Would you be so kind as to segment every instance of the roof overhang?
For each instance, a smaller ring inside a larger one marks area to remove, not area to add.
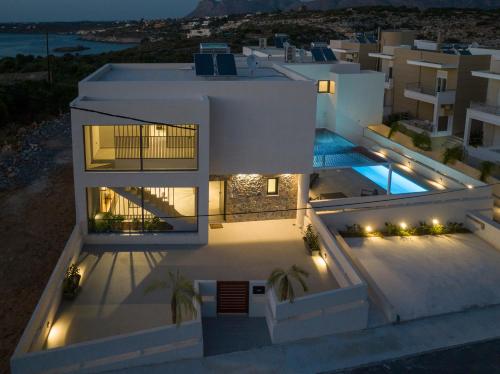
[[[422,60],[407,60],[407,64],[412,65],[431,68],[442,69],[455,69],[459,66],[456,64],[447,64],[443,63],[433,62]]]
[[[387,54],[381,53],[369,53],[368,55],[371,57],[384,59],[389,60],[394,60],[394,55]]]
[[[476,77],[480,77],[489,79],[500,80],[500,73],[489,71],[471,71],[472,75]]]

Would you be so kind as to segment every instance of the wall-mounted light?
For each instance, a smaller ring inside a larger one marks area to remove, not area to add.
[[[323,80],[319,80],[317,83],[317,92],[320,93],[327,93],[334,94],[335,92],[335,81]]]

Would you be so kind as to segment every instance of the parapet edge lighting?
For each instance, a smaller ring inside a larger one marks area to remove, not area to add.
[[[325,93],[334,94],[335,92],[335,81],[323,80],[319,80],[317,83],[317,92],[320,93]]]

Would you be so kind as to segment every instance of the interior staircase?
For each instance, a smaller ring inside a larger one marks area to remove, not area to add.
[[[112,190],[126,199],[131,201],[139,206],[143,205],[141,201],[143,193],[144,201],[144,209],[160,219],[162,221],[166,222],[172,226],[174,231],[192,231],[196,226],[196,217],[186,217],[181,215],[170,202],[168,196],[158,196],[153,192],[145,190],[141,194],[141,189],[134,187],[129,188],[121,187],[113,187]]]

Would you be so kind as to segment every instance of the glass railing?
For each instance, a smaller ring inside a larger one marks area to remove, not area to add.
[[[197,205],[197,188],[193,187],[107,187],[87,187],[88,233],[143,233],[166,232],[198,232]]]
[[[86,170],[97,171],[103,170],[128,171],[182,170],[198,170],[198,125],[191,124],[175,125],[152,125],[84,125],[84,142]]]

